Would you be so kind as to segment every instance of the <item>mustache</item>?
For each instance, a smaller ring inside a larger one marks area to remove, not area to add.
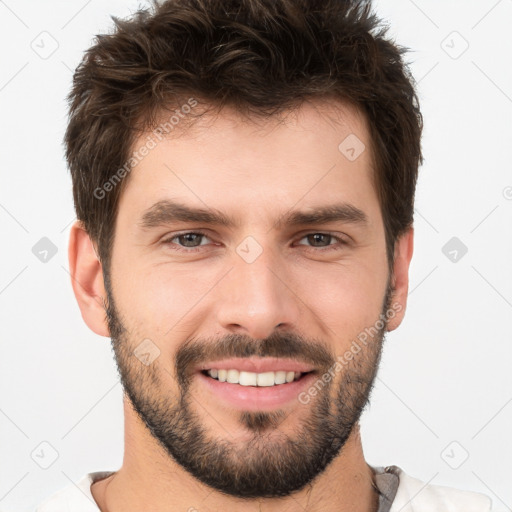
[[[229,334],[219,339],[209,338],[201,340],[194,338],[187,340],[177,351],[175,362],[175,370],[178,380],[183,386],[187,385],[192,375],[191,369],[203,363],[208,361],[232,358],[266,357],[289,358],[312,365],[321,370],[325,371],[335,363],[335,355],[332,351],[322,340],[307,338],[297,333],[281,333],[275,332],[270,336],[262,340],[255,340],[250,337],[239,334]]]

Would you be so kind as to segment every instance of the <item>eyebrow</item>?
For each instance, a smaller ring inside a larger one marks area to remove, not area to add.
[[[228,216],[214,208],[207,209],[191,207],[181,203],[169,200],[162,200],[145,210],[139,222],[139,226],[145,230],[178,222],[199,223],[222,226],[228,228],[238,228],[241,224],[239,220]],[[368,216],[360,209],[348,203],[336,204],[316,207],[306,211],[294,210],[286,212],[273,226],[278,229],[286,226],[295,227],[301,225],[317,225],[332,222],[342,222],[365,226],[369,224]]]

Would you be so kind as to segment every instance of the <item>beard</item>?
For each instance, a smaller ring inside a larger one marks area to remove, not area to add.
[[[244,499],[285,497],[301,490],[323,472],[334,458],[338,456],[368,403],[380,362],[393,290],[388,282],[387,289],[378,323],[382,326],[363,348],[349,361],[333,377],[332,368],[336,365],[336,356],[319,340],[313,340],[291,332],[284,333],[277,330],[265,340],[254,340],[246,336],[231,334],[212,341],[189,339],[178,348],[175,356],[174,375],[179,393],[173,396],[162,382],[163,371],[173,374],[163,367],[158,358],[148,366],[142,364],[132,353],[141,340],[135,340],[121,321],[106,278],[108,303],[106,311],[115,359],[124,391],[141,421],[170,458],[200,482],[228,496]],[[267,411],[236,411],[238,423],[251,435],[243,441],[228,436],[216,436],[207,429],[198,412],[205,410],[193,394],[194,368],[206,361],[226,358],[251,356],[294,358],[314,366],[321,388],[306,406],[302,400],[288,412],[282,409]],[[283,432],[278,426],[290,415],[298,415],[292,434]],[[331,378],[327,383],[321,378],[330,368]]]

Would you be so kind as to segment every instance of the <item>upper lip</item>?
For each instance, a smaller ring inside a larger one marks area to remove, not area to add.
[[[203,363],[198,369],[198,371],[213,369],[236,369],[242,371],[261,373],[273,371],[292,371],[300,373],[305,373],[313,371],[314,367],[305,363],[293,359],[277,358],[231,358],[222,360]]]

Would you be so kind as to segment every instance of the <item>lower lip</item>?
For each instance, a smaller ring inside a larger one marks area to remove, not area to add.
[[[300,379],[288,383],[272,386],[256,387],[258,386],[243,386],[239,384],[234,384],[226,382],[221,382],[198,371],[198,378],[211,392],[231,406],[250,411],[254,411],[271,410],[277,407],[286,405],[294,401],[299,402],[298,397],[301,392],[313,383],[316,374],[313,372],[303,375]]]

